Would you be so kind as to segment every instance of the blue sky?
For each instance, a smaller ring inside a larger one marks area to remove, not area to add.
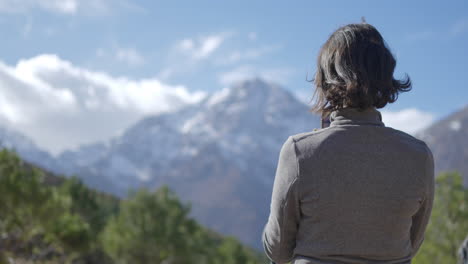
[[[468,1],[211,1],[52,0],[0,0],[0,29],[3,35],[0,45],[0,65],[4,72],[0,76],[0,102],[6,104],[0,108],[0,116],[5,123],[27,134],[40,145],[54,152],[76,145],[106,138],[117,133],[143,115],[169,110],[221,89],[240,79],[257,76],[279,83],[306,101],[314,91],[311,84],[305,81],[307,72],[313,76],[318,50],[332,32],[341,25],[360,21],[362,16],[379,29],[397,58],[396,78],[407,72],[413,81],[413,91],[401,95],[397,102],[385,108],[389,119],[396,119],[395,124],[407,124],[425,119],[425,125],[468,104],[467,74],[468,20]],[[82,132],[78,127],[94,125],[113,118],[103,112],[129,117],[124,121],[93,132]],[[47,136],[59,126],[85,120],[74,128],[76,132],[64,132],[60,138]],[[107,103],[118,108],[100,106],[98,118],[88,118],[99,105]],[[42,98],[40,104],[31,94]],[[136,88],[146,91],[133,94]],[[74,143],[66,145],[71,137]],[[107,87],[105,91],[99,90],[101,86]],[[101,98],[95,93],[106,94]],[[106,101],[109,96],[114,101]]]

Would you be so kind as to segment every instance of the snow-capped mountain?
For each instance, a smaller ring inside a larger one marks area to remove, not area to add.
[[[435,123],[416,136],[427,142],[433,153],[435,161],[435,169],[437,174],[443,171],[457,171],[461,173],[464,178],[464,185],[468,187],[468,105],[458,111]]]
[[[139,187],[156,188],[166,183],[184,200],[191,201],[193,216],[206,225],[225,234],[232,234],[251,245],[258,247],[260,243],[260,235],[268,214],[273,181],[280,148],[289,135],[311,130],[320,126],[319,118],[308,111],[308,107],[298,100],[289,92],[277,85],[256,79],[242,82],[230,88],[216,92],[199,103],[174,112],[161,114],[143,119],[107,144],[90,145],[73,152],[68,150],[59,157],[62,172],[79,175],[89,184],[95,187],[121,195],[125,195],[129,189]]]
[[[182,199],[191,203],[193,216],[202,223],[224,234],[230,234],[255,247],[260,247],[260,236],[268,214],[272,186],[280,148],[289,135],[312,130],[320,126],[319,118],[309,112],[307,107],[282,87],[257,79],[241,82],[234,86],[215,93],[196,104],[171,112],[147,117],[129,128],[122,135],[107,142],[83,146],[75,151],[66,151],[55,159],[46,152],[41,150],[28,138],[10,129],[0,127],[0,142],[2,147],[13,148],[26,160],[50,170],[68,175],[76,174],[92,187],[123,196],[131,189],[142,187],[153,189],[165,184],[170,186]],[[434,154],[437,173],[447,170],[457,170],[461,172],[468,187],[468,111],[468,106],[436,123],[416,136],[428,143]]]

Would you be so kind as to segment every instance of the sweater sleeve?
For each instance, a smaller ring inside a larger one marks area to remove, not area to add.
[[[422,201],[419,209],[417,213],[413,216],[412,223],[411,231],[412,253],[412,258],[416,255],[424,240],[424,234],[430,218],[434,199],[435,178],[434,167],[434,161],[432,153],[428,147],[428,154],[426,162],[426,172],[424,180],[425,188],[425,196]]]
[[[298,181],[299,167],[296,154],[296,147],[293,138],[289,137],[283,145],[280,154],[275,176],[270,209],[270,213],[268,221],[263,230],[262,239],[264,250],[269,259],[278,264],[287,263],[293,258],[293,253],[296,242],[296,234],[298,227],[300,215],[298,188]]]

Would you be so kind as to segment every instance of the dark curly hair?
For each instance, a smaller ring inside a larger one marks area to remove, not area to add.
[[[312,99],[317,98],[310,111],[325,114],[344,107],[364,109],[370,107],[382,108],[388,103],[396,102],[399,93],[411,90],[411,80],[407,74],[401,81],[393,78],[396,61],[378,30],[371,25],[364,22],[359,24],[351,24],[338,28],[329,38],[320,50],[317,62],[317,70],[313,81],[316,88]]]

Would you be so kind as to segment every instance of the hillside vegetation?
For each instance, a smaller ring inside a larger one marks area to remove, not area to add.
[[[0,150],[0,264],[13,263],[23,264],[34,263],[55,263],[144,264],[148,263],[181,264],[243,264],[268,263],[263,255],[244,246],[234,238],[222,236],[203,227],[189,217],[190,206],[182,203],[172,191],[164,186],[155,191],[144,189],[132,192],[127,200],[120,200],[112,196],[88,188],[76,178],[57,177],[22,161],[15,153],[7,150]],[[413,262],[417,264],[438,263],[457,263],[457,251],[462,241],[468,234],[468,190],[463,187],[461,175],[455,172],[444,172],[436,178],[436,193],[433,211],[422,247]]]
[[[202,264],[234,264],[265,263],[265,259],[258,253],[242,245],[234,238],[222,236],[203,227],[189,217],[190,206],[183,204],[173,192],[166,187],[153,191],[142,189],[131,193],[128,199],[123,200],[89,189],[76,178],[57,177],[24,162],[14,153],[8,150],[0,150],[0,263],[94,263],[105,264],[109,263],[127,264],[152,263],[177,264],[193,263]]]
[[[423,245],[413,261],[414,264],[447,263],[459,263],[458,260],[457,252],[463,241],[468,235],[468,189],[464,187],[462,176],[456,172],[443,172],[436,179],[436,190],[434,203],[430,221],[427,228]]]

